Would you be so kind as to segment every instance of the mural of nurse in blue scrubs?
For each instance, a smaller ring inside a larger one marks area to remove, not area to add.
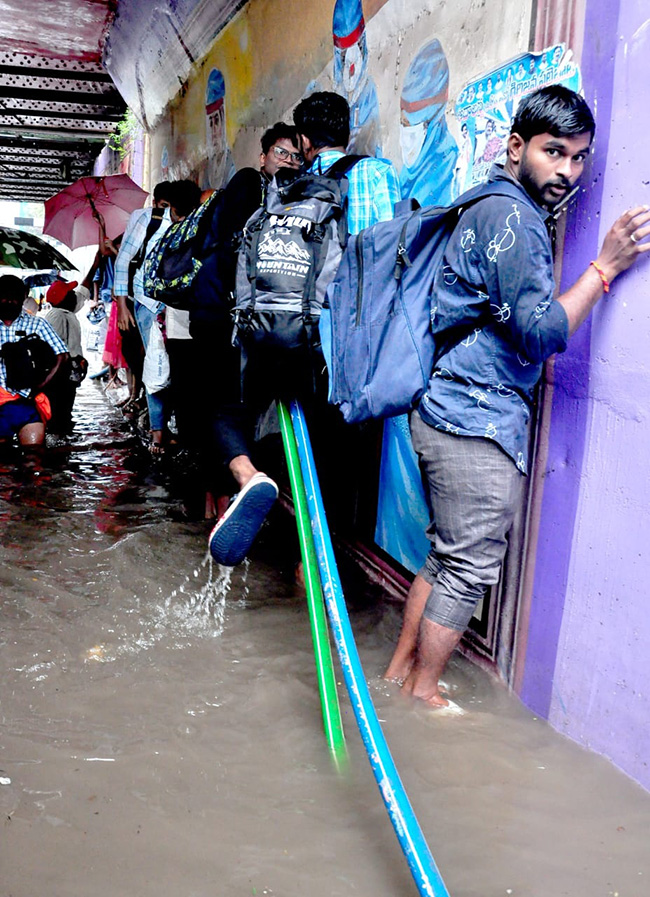
[[[401,95],[401,142],[404,164],[400,175],[402,198],[414,197],[422,205],[446,205],[451,202],[454,189],[454,173],[457,168],[458,148],[447,127],[445,113],[448,96],[449,70],[441,43],[435,39],[426,44],[417,52],[408,69]],[[430,521],[430,514],[415,453],[412,447],[407,415],[402,415],[386,420],[384,427],[375,541],[390,555],[408,569],[415,573],[421,566],[430,546],[425,534]]]
[[[368,52],[361,0],[336,0],[333,17],[333,35],[334,49],[333,74],[335,89],[346,98],[350,106],[350,138],[347,152],[377,156],[381,156],[381,142],[378,98],[374,83],[368,72]]]
[[[403,166],[400,175],[402,198],[415,198],[422,205],[446,205],[451,202],[453,177],[459,148],[448,130],[445,114],[448,99],[449,71],[445,54],[439,41],[435,39],[422,46],[411,62],[402,89],[401,100],[400,141],[402,150]]]

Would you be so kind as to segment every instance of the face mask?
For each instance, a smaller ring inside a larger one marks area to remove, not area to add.
[[[426,127],[424,123],[421,123],[411,126],[400,125],[400,143],[404,165],[410,168],[418,159],[426,138]]]
[[[343,66],[343,82],[344,88],[348,96],[352,96],[355,92],[361,80],[364,68],[364,62],[362,54],[358,44],[355,44],[346,50]]]

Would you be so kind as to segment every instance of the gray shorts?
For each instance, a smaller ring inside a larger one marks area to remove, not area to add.
[[[425,618],[452,629],[464,631],[488,587],[497,582],[507,545],[507,536],[520,502],[524,479],[513,462],[497,444],[485,438],[453,435],[430,427],[415,410],[411,416],[411,434],[433,510],[433,520],[426,532],[432,546],[420,574],[432,587],[424,612]]]

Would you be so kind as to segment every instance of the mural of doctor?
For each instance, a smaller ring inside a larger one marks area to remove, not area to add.
[[[333,36],[334,48],[333,75],[335,90],[346,98],[350,106],[350,140],[347,148],[350,153],[366,154],[372,156],[381,156],[381,140],[378,98],[374,83],[368,72],[368,52],[361,0],[336,0],[333,17]]]
[[[457,144],[448,130],[445,113],[448,98],[449,70],[445,54],[439,41],[435,39],[426,44],[417,52],[410,65],[402,88],[400,141],[404,163],[400,175],[402,198],[414,197],[422,205],[448,205],[452,197],[452,185],[458,152]]]
[[[422,205],[448,205],[454,192],[454,178],[459,154],[456,143],[448,130],[445,115],[448,94],[449,72],[446,57],[439,41],[435,38],[420,48],[409,66],[402,90],[400,139],[404,163],[400,176],[402,198],[414,197]],[[411,441],[407,417],[403,415],[386,420],[384,427],[375,540],[384,550],[409,570],[416,572],[428,549],[422,532],[417,531],[417,521],[426,521],[430,514],[417,460]]]
[[[225,83],[223,75],[219,69],[214,68],[210,72],[207,83],[206,92],[206,117],[207,161],[205,174],[200,185],[204,188],[220,189],[228,182],[236,171],[231,151],[227,143],[225,111]]]

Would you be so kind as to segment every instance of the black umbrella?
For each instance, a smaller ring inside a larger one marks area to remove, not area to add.
[[[27,276],[23,278],[23,282],[30,288],[48,286],[55,282],[59,277],[58,269],[46,272],[42,272]]]

